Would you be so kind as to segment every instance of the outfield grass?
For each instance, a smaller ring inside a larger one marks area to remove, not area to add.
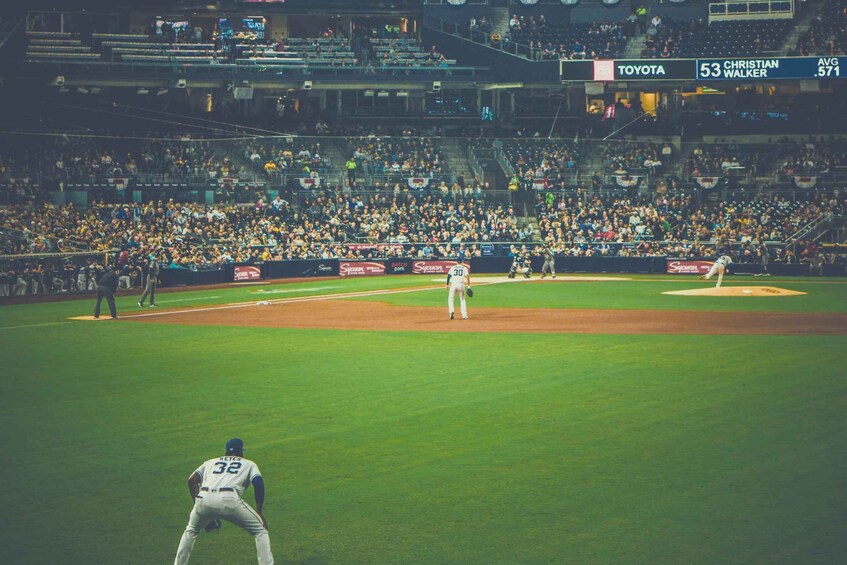
[[[847,547],[847,455],[845,337],[474,334],[187,327],[149,324],[66,322],[66,316],[89,313],[91,300],[0,308],[0,333],[3,375],[0,379],[0,421],[9,477],[17,480],[0,497],[8,511],[0,528],[0,563],[170,563],[191,507],[184,480],[202,460],[220,454],[227,439],[238,434],[264,473],[268,490],[266,509],[275,556],[282,563],[841,563]],[[685,299],[685,309],[719,309],[711,303],[656,294],[672,282],[529,284],[481,286],[470,306],[510,306],[667,308],[664,298]],[[722,299],[721,308],[845,311],[845,284],[754,282],[811,292],[808,297]],[[200,536],[192,563],[255,563],[255,547],[247,534],[227,524],[220,533]],[[432,277],[389,277],[273,286],[270,298],[432,283]],[[161,297],[198,299],[181,305],[257,300],[246,288],[190,291]],[[444,304],[441,291],[377,297],[404,304]],[[126,297],[119,308],[132,308],[136,297]]]

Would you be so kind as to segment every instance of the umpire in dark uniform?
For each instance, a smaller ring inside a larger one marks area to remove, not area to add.
[[[101,301],[105,298],[108,304],[112,320],[117,318],[116,308],[114,295],[117,291],[118,285],[118,268],[114,267],[106,271],[99,279],[96,287],[97,295],[94,313],[94,318],[99,319],[100,313]]]
[[[138,303],[139,307],[143,307],[145,299],[149,296],[150,298],[150,306],[155,308],[155,292],[158,282],[159,271],[160,267],[155,255],[151,253],[149,256],[149,261],[147,277],[145,289]]]

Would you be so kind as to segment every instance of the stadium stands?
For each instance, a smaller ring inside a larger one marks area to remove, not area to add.
[[[695,146],[683,164],[682,173],[690,176],[717,175],[744,172],[749,172],[754,175],[760,172],[768,172],[773,155],[766,146],[755,144],[740,145],[736,144],[718,144],[716,145],[701,145]]]
[[[847,55],[847,6],[843,0],[827,0],[820,12],[815,16],[808,29],[799,39],[796,46],[789,54],[798,56],[821,55]]]
[[[583,59],[614,58],[620,55],[627,39],[623,22],[609,22],[585,24],[567,24],[549,21],[542,15],[536,20],[533,16],[528,19],[513,17],[510,25],[509,40],[530,46],[538,59]]]
[[[686,58],[727,56],[732,57],[756,56],[770,53],[777,54],[793,24],[792,20],[757,20],[734,22],[714,22],[707,25],[701,20],[694,20],[687,22],[675,22],[659,17],[659,24],[648,26],[642,58]]]
[[[568,179],[572,180],[580,161],[580,143],[561,140],[513,139],[504,141],[503,146],[504,153],[521,181],[524,188],[531,188],[535,185],[559,185]]]
[[[372,137],[354,142],[353,156],[359,165],[360,169],[381,175],[392,175],[398,177],[420,176],[433,177],[447,172],[448,168],[444,156],[431,138],[394,138]]]
[[[818,142],[810,140],[804,143],[781,143],[781,151],[778,158],[781,170],[788,175],[802,174],[811,175],[834,172],[847,173],[847,140],[841,139],[824,142]]]

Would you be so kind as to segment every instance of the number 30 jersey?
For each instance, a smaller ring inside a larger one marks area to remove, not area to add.
[[[448,283],[452,286],[459,287],[464,286],[469,274],[469,269],[463,264],[455,264],[448,271]]]
[[[242,457],[234,456],[222,456],[218,458],[207,460],[194,472],[200,476],[201,486],[211,489],[234,488],[240,498],[245,489],[251,484],[253,479],[261,474],[255,463]]]

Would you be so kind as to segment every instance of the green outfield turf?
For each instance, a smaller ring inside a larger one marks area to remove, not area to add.
[[[0,307],[0,439],[6,447],[0,563],[157,564],[171,562],[192,505],[184,482],[202,460],[221,454],[226,439],[238,435],[265,475],[271,541],[278,563],[518,563],[842,563],[847,549],[847,360],[846,337],[651,335],[595,335],[353,332],[67,321],[68,316],[90,314],[93,300]],[[666,296],[660,292],[704,285],[691,278],[639,277],[633,282],[480,285],[474,307],[631,308],[843,312],[847,307],[846,281],[747,279],[742,282],[808,291],[808,296],[771,298],[710,298]],[[162,293],[158,303],[173,308],[437,284],[431,278],[402,276]],[[226,523],[220,533],[200,535],[192,563],[254,564],[256,547],[246,533]],[[403,304],[446,306],[443,291],[425,291],[368,298]],[[119,299],[120,312],[138,311],[133,295]]]

